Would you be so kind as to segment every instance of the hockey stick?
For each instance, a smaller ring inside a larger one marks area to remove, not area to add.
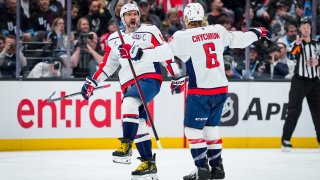
[[[64,96],[56,98],[52,98],[54,95],[56,91],[54,91],[49,97],[47,101],[49,103],[62,100],[64,99],[78,95],[82,94],[81,93],[81,92],[74,93]],[[94,90],[102,89],[103,88],[107,88],[111,86],[110,84],[107,84],[102,86],[96,87],[95,86]]]
[[[159,149],[162,149],[162,145],[161,144],[156,130],[154,125],[153,120],[148,109],[147,105],[139,83],[138,82],[137,76],[132,63],[131,60],[132,59],[128,59],[129,64],[133,77],[135,83],[137,87],[138,91],[140,97],[148,118],[150,122],[157,144]],[[118,1],[119,0],[112,0],[110,4],[110,10],[112,17],[114,20],[117,30],[117,32],[121,41],[122,44],[125,44],[122,34],[121,35],[119,24],[117,19],[115,16],[115,7]]]

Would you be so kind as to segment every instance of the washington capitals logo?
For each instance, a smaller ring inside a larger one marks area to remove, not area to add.
[[[138,40],[142,38],[141,34],[133,34],[132,38],[135,39],[137,39]]]

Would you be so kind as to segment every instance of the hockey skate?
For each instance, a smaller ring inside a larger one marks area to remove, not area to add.
[[[292,148],[292,146],[289,140],[282,140],[282,152],[290,152]]]
[[[225,178],[225,174],[224,169],[222,162],[222,160],[221,158],[218,162],[218,164],[213,167],[212,166],[211,173],[211,180],[218,180],[223,179]]]
[[[112,153],[113,158],[113,162],[117,163],[126,164],[131,164],[132,148],[132,141],[126,138],[119,138],[119,139],[121,142],[121,146],[117,150]]]
[[[210,180],[211,178],[210,169],[209,171],[209,166],[207,165],[204,167],[195,169],[195,170],[190,173],[190,174],[183,177],[184,180]]]
[[[143,159],[139,157],[138,159],[141,160],[141,163],[136,170],[132,172],[132,180],[158,180],[157,173],[157,168],[155,162],[155,153],[152,158],[147,159]]]

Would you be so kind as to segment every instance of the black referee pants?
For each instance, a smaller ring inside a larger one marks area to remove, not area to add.
[[[294,76],[291,82],[291,88],[289,94],[288,115],[284,124],[283,131],[282,140],[290,140],[291,138],[302,110],[303,99],[306,97],[307,101],[311,114],[313,122],[315,127],[318,143],[320,143],[320,79],[315,79],[311,80]]]

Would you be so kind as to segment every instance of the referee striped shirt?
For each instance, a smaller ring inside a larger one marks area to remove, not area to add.
[[[290,59],[294,60],[296,63],[294,71],[294,74],[304,78],[313,79],[317,77],[320,77],[319,66],[313,66],[307,65],[307,61],[312,57],[316,58],[319,62],[320,47],[319,42],[312,40],[313,41],[309,42],[302,41],[300,45],[296,45],[294,41],[291,45],[293,47],[292,48],[290,52]]]

